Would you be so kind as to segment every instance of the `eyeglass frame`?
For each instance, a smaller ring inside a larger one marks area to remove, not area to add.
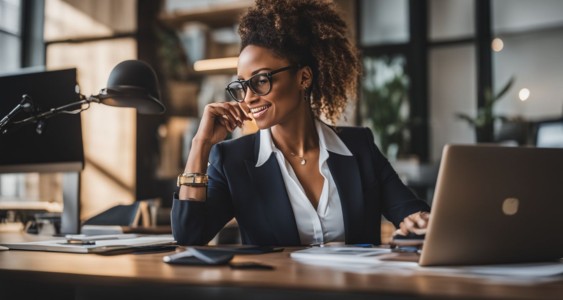
[[[239,103],[243,102],[246,97],[247,89],[250,88],[253,93],[259,96],[264,96],[270,93],[272,89],[273,84],[272,79],[275,74],[295,68],[299,68],[299,65],[291,65],[284,67],[271,71],[264,73],[259,73],[252,75],[249,79],[245,80],[235,80],[229,83],[225,89],[232,99]],[[259,93],[251,86],[250,81],[257,76],[265,76],[268,80],[269,84],[269,88],[267,92],[263,93]],[[242,85],[243,89],[242,89],[244,94],[241,100],[237,99],[229,89],[229,86],[234,83],[238,83]]]

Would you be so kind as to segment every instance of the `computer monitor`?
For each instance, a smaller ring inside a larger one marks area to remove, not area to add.
[[[563,119],[553,119],[551,120],[545,120],[537,122],[536,125],[535,144],[537,147],[558,148],[563,148]]]
[[[63,172],[63,209],[61,229],[62,233],[74,233],[79,231],[79,188],[80,172],[83,168],[84,162],[83,144],[80,114],[60,114],[44,121],[43,128],[40,135],[37,131],[37,124],[27,124],[9,127],[6,134],[0,133],[0,173],[21,173],[36,172],[40,173]],[[79,100],[79,96],[77,92],[76,69],[38,72],[30,71],[4,76],[0,75],[0,119],[7,115],[22,99],[22,95],[28,95],[33,100],[34,108],[42,112]],[[21,111],[13,120],[19,120],[30,116],[28,112]]]

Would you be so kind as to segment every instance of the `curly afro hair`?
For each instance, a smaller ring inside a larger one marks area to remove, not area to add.
[[[327,120],[335,123],[345,108],[348,98],[355,99],[357,82],[361,69],[357,50],[354,44],[348,40],[346,24],[337,12],[333,3],[321,0],[257,0],[254,7],[250,8],[242,17],[239,29],[239,34],[242,41],[241,50],[250,44],[270,49],[278,56],[287,60],[293,65],[309,66],[313,72],[313,83],[310,89],[310,99],[312,111],[318,119],[322,114]]]

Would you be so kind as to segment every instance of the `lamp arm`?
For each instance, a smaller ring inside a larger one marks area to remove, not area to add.
[[[25,101],[24,100],[19,104],[6,116],[1,120],[0,127],[0,133],[4,134],[8,132],[9,127],[14,126],[18,126],[30,123],[36,123],[50,118],[56,115],[63,114],[76,114],[88,109],[91,102],[97,103],[101,103],[97,96],[93,96],[87,97],[79,93],[80,100],[60,106],[61,107],[52,108],[47,111],[41,113],[34,111],[31,112],[32,116],[16,121],[10,122],[13,117],[21,110],[27,108],[21,104]],[[89,105],[84,108],[81,107],[85,104]],[[69,109],[77,107],[77,109],[69,110]],[[23,98],[27,97],[31,100],[26,94]]]
[[[33,102],[31,98],[26,94],[24,94],[21,101],[10,112],[0,120],[0,132],[3,132],[3,128],[8,125],[13,118],[21,111],[23,110],[29,112],[33,110]]]

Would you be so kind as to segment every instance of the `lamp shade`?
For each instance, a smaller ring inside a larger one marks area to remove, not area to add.
[[[125,107],[132,107],[137,109],[140,114],[162,114],[166,109],[160,100],[160,94],[158,80],[156,74],[152,68],[144,62],[137,60],[126,60],[115,66],[111,72],[107,83],[107,87],[101,90],[97,97],[101,103],[112,106]]]

